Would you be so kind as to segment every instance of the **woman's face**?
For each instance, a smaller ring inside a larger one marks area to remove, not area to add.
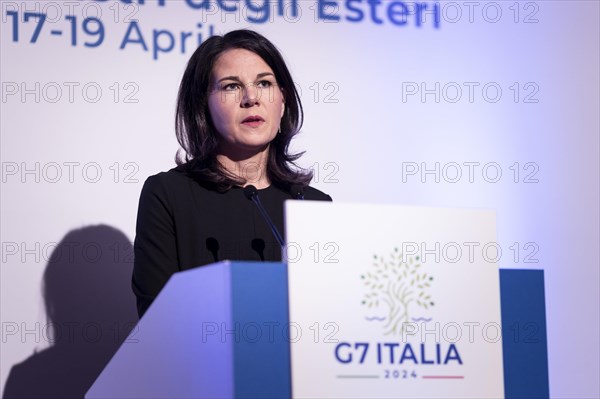
[[[220,136],[220,152],[234,157],[258,152],[265,149],[277,134],[284,111],[284,99],[272,69],[255,53],[242,49],[232,49],[224,52],[217,58],[212,72],[208,106],[213,123]]]

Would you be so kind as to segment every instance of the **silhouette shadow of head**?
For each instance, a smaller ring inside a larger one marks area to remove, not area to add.
[[[130,286],[133,263],[133,249],[129,240],[120,230],[104,225],[98,225],[70,231],[56,247],[52,253],[43,276],[43,293],[48,321],[41,329],[41,336],[50,342],[50,347],[33,355],[11,369],[4,391],[4,398],[82,398],[137,322],[135,299]]]

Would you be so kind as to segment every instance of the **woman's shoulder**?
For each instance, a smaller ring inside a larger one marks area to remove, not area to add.
[[[192,179],[193,177],[188,164],[181,164],[169,170],[160,172],[153,175],[148,176],[146,181],[155,184],[164,184],[168,185],[175,184],[187,181]]]
[[[332,197],[327,194],[315,188],[310,186],[306,186],[304,189],[304,198],[307,200],[328,201],[332,201]]]
[[[182,164],[167,171],[164,171],[148,176],[144,184],[143,191],[162,192],[166,194],[172,192],[177,191],[189,185],[193,180],[192,176],[186,164]]]

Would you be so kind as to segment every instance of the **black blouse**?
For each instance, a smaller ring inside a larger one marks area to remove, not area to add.
[[[183,165],[168,171],[149,177],[144,184],[140,198],[134,247],[134,266],[132,284],[137,300],[138,314],[142,316],[173,273],[223,260],[281,261],[281,250],[269,227],[254,204],[244,196],[243,189],[236,187],[224,193],[209,189],[194,179]],[[291,193],[272,185],[257,191],[261,202],[279,231],[284,237],[283,214],[283,202],[292,198]],[[316,200],[331,201],[331,197],[312,187],[306,187],[304,194],[306,200]]]

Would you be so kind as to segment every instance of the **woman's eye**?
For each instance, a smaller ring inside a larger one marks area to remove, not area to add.
[[[230,83],[223,86],[222,85],[222,90],[229,91],[234,91],[239,89],[240,85],[237,83]]]
[[[258,82],[257,83],[257,87],[262,88],[267,88],[272,86],[274,84],[271,81],[267,80],[262,80]]]

